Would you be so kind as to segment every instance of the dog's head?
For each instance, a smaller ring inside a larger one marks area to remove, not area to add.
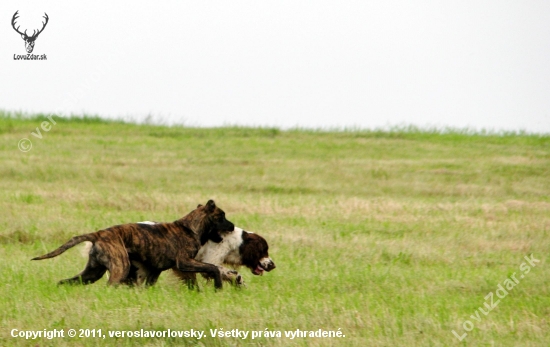
[[[199,234],[201,245],[203,245],[209,240],[218,243],[222,241],[221,233],[234,230],[234,224],[225,218],[225,213],[222,209],[218,208],[213,200],[210,200],[204,205],[199,204],[196,209],[183,218],[182,219],[188,222],[191,229]]]
[[[268,272],[272,270],[276,267],[275,264],[269,256],[268,251],[268,246],[267,242],[264,238],[257,234],[242,230],[242,239],[243,241],[239,248],[242,264],[250,269],[254,275],[262,275],[264,271]]]

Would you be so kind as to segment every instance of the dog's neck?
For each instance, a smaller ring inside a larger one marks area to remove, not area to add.
[[[188,215],[182,218],[175,221],[174,224],[175,224],[183,228],[191,230],[197,240],[201,245],[207,242],[209,234],[211,233],[212,226],[210,222],[206,218],[200,219],[188,218]]]

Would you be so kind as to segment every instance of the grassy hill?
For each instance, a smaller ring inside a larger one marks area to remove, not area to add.
[[[389,131],[319,131],[232,127],[209,129],[128,124],[91,117],[49,120],[45,115],[24,117],[0,113],[0,327],[0,346],[136,346],[232,346],[236,345],[281,346],[448,346],[453,345],[546,346],[550,340],[550,240],[550,135],[486,134],[464,131],[424,131],[412,128]],[[259,278],[241,268],[248,287],[243,290],[225,285],[223,291],[215,292],[212,283],[201,282],[201,291],[191,291],[179,284],[167,271],[152,288],[106,287],[106,278],[90,286],[56,286],[58,280],[76,275],[87,262],[77,247],[56,258],[32,263],[31,258],[56,248],[71,237],[121,223],[145,220],[173,221],[212,197],[236,225],[266,237],[278,269]],[[10,337],[14,330],[37,330],[72,329],[101,329],[106,338],[88,337],[28,340]],[[203,338],[177,338],[109,337],[108,332],[141,330],[200,330],[207,335]],[[285,337],[285,331],[341,331],[345,337]],[[249,331],[247,339],[209,336],[213,329]],[[28,153],[17,149],[22,137],[33,143]],[[528,264],[530,255],[541,262]]]

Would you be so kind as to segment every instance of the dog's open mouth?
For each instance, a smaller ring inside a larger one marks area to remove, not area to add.
[[[261,275],[259,276],[263,275],[264,271],[265,271],[261,266],[259,263],[257,266],[252,272],[254,275]]]

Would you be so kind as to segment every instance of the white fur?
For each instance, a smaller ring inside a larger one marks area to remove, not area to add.
[[[141,224],[154,225],[159,223],[148,221],[144,221],[136,223],[139,224]]]
[[[268,257],[264,257],[259,261],[261,265],[264,269],[269,268],[269,265],[273,263],[272,259]]]
[[[195,259],[202,262],[215,265],[219,268],[221,276],[223,280],[233,282],[240,286],[245,285],[241,275],[239,275],[236,271],[224,267],[222,264],[227,264],[235,266],[241,266],[241,259],[239,249],[243,242],[242,236],[243,232],[243,229],[235,227],[233,231],[223,236],[223,241],[216,243],[210,240],[201,247]]]
[[[224,263],[232,265],[240,265],[240,259],[239,248],[243,242],[242,236],[243,232],[243,229],[235,227],[233,232],[223,236],[223,241],[216,243],[210,240],[201,247],[195,259],[199,261],[220,266]]]
[[[90,252],[93,245],[93,243],[89,241],[85,241],[84,244],[84,245],[81,250],[81,255],[86,258],[87,257],[88,257]]]

